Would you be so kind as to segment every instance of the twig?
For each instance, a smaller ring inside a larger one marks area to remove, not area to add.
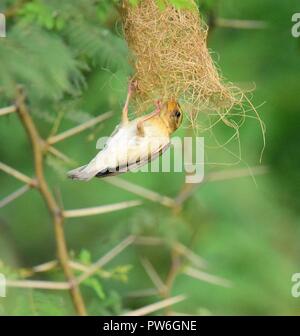
[[[225,170],[226,171],[213,172],[204,177],[204,181],[200,183],[190,184],[186,184],[184,189],[178,195],[175,200],[177,206],[178,206],[185,202],[195,191],[199,186],[205,184],[203,183],[210,182],[223,181],[238,178],[262,175],[266,174],[268,172],[268,168],[264,166],[259,166],[257,167],[247,168],[243,169]]]
[[[35,273],[39,273],[48,272],[56,268],[59,264],[60,263],[56,260],[53,260],[33,267],[29,269],[26,269],[28,276],[30,276]],[[88,266],[82,264],[75,261],[69,260],[69,264],[72,269],[82,271],[80,272],[84,272],[87,271],[88,267]]]
[[[162,309],[173,305],[182,301],[186,299],[187,298],[183,295],[179,295],[174,297],[163,300],[153,304],[148,305],[144,307],[129,312],[121,316],[144,316]]]
[[[173,242],[172,246],[178,254],[185,256],[191,263],[198,267],[203,268],[207,267],[207,261],[200,257],[187,247],[181,243],[177,242]],[[166,243],[162,238],[151,236],[137,236],[134,242],[135,245],[153,246],[166,244]]]
[[[64,140],[81,132],[111,117],[113,113],[111,112],[107,112],[105,113],[100,115],[80,125],[66,131],[57,135],[53,136],[52,136],[47,140],[48,144],[52,145],[59,142]]]
[[[255,167],[242,169],[237,169],[225,171],[215,172],[210,173],[205,180],[209,182],[223,181],[232,179],[259,175],[263,175],[269,172],[269,171],[268,167],[264,166],[259,166]]]
[[[182,264],[182,261],[181,261],[177,251],[172,246],[171,253],[171,266],[167,275],[167,277],[165,283],[165,290],[162,294],[165,298],[169,297],[173,286],[173,284],[178,274],[178,272]],[[167,316],[167,311],[166,314]]]
[[[53,290],[67,290],[71,289],[71,285],[67,282],[59,282],[43,281],[23,280],[7,280],[6,283],[6,287],[24,288],[46,289]]]
[[[174,244],[174,248],[179,254],[183,255],[193,264],[198,267],[203,268],[207,267],[207,262],[203,258],[196,254],[191,250],[189,248],[178,242],[175,242]]]
[[[167,290],[166,286],[163,282],[153,266],[148,259],[142,257],[141,260],[141,262],[145,270],[155,286],[159,292],[161,293]]]
[[[148,189],[132,183],[123,179],[116,177],[110,177],[112,178],[107,178],[102,181],[104,181],[109,183],[120,188],[145,198],[154,202],[157,202],[167,207],[173,207],[174,203],[173,199]]]
[[[8,114],[16,112],[17,108],[16,110],[16,106],[13,105],[8,107],[2,108],[0,110],[0,117]]]
[[[38,273],[47,272],[56,268],[58,265],[59,264],[57,260],[54,260],[32,267],[31,271],[35,273]]]
[[[230,19],[220,18],[216,18],[216,23],[215,21],[216,26],[224,28],[241,29],[263,29],[267,28],[268,24],[266,22],[257,20],[248,20]]]
[[[49,146],[48,148],[48,152],[65,162],[70,164],[74,163],[74,160],[70,159],[69,157],[52,146]]]
[[[38,188],[44,200],[53,219],[57,248],[58,258],[70,286],[70,290],[74,305],[78,314],[81,315],[86,315],[86,311],[82,296],[81,295],[79,287],[74,283],[74,276],[73,271],[69,265],[69,258],[66,243],[63,226],[64,219],[63,214],[51,192],[44,176],[44,169],[43,165],[44,161],[43,153],[43,141],[40,136],[30,115],[25,102],[25,97],[22,88],[18,87],[17,94],[17,102],[16,100],[17,111],[21,121],[27,133],[31,143],[33,151],[36,177],[38,182]]]
[[[70,266],[71,267],[75,270],[81,271],[82,272],[86,272],[88,270],[89,266],[81,264],[81,263],[73,261],[71,261],[69,262]]]
[[[30,186],[29,185],[25,185],[20,188],[6,197],[0,201],[0,208],[2,208],[15,200],[20,197],[29,190],[30,190]]]
[[[27,176],[15,169],[1,162],[0,163],[0,170],[1,170],[10,175],[23,182],[24,182],[30,186],[36,186],[36,181],[33,179]]]
[[[150,236],[137,236],[134,242],[135,245],[151,245],[149,246],[156,245],[161,245],[165,243],[165,242],[162,238]]]
[[[230,281],[214,275],[209,274],[193,268],[192,267],[188,267],[182,272],[185,274],[196,279],[209,283],[225,287],[231,287],[232,285]]]
[[[96,262],[91,265],[86,271],[86,272],[81,275],[76,279],[76,283],[79,284],[92,275],[98,271],[98,269],[102,267],[110,261],[119,254],[127,247],[133,243],[135,239],[135,236],[129,236],[110,251]]]
[[[97,207],[87,208],[83,209],[67,210],[64,211],[63,214],[65,218],[76,218],[95,215],[112,212],[137,206],[141,204],[143,204],[139,201],[126,201],[128,202],[123,202],[115,204],[99,206]]]
[[[48,137],[49,139],[52,135],[53,137],[57,132],[64,116],[64,113],[61,109],[57,114],[57,116],[54,121]]]

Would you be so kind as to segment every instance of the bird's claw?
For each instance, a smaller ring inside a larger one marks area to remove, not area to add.
[[[162,102],[159,98],[159,100],[156,100],[154,103],[154,104],[156,107],[156,111],[159,112],[160,112],[163,106]]]
[[[138,84],[137,80],[130,80],[128,88],[128,90],[131,94],[132,92],[133,94],[134,90],[135,92],[138,86]]]

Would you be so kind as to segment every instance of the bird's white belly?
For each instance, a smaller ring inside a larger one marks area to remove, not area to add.
[[[105,147],[95,158],[96,164],[99,168],[99,170],[109,167],[120,167],[135,162],[144,161],[147,157],[153,153],[157,153],[160,149],[169,144],[169,137],[162,135],[158,128],[151,123],[144,122],[144,136],[137,136],[137,124],[138,120],[134,120],[125,126],[119,128],[119,129],[107,142]]]

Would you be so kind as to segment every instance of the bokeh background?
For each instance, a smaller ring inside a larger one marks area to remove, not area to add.
[[[179,272],[172,286],[170,295],[185,294],[187,299],[166,311],[200,315],[298,315],[300,306],[300,300],[291,296],[291,275],[300,271],[300,244],[299,198],[300,194],[299,147],[300,38],[294,38],[291,33],[291,16],[300,10],[299,0],[260,0],[199,0],[200,11],[211,26],[208,45],[224,77],[246,89],[255,87],[251,98],[266,126],[266,144],[261,164],[269,168],[267,174],[206,183],[200,186],[178,212],[96,179],[87,184],[68,181],[64,174],[70,167],[56,158],[46,157],[46,178],[66,209],[81,208],[141,199],[142,205],[112,213],[78,219],[70,219],[65,224],[68,247],[73,258],[87,264],[98,259],[130,234],[160,237],[167,243],[163,246],[130,246],[108,264],[90,281],[80,286],[90,315],[119,314],[162,300],[160,295],[132,297],[132,292],[154,287],[141,262],[141,257],[148,258],[162,279],[166,279],[171,262],[170,245],[177,240],[207,261],[207,268],[203,271],[229,280],[233,285],[228,288],[197,280]],[[31,113],[42,135],[47,138],[55,122],[59,122],[58,132],[74,127],[92,117],[110,111],[115,112],[112,118],[57,145],[57,148],[72,158],[76,164],[83,164],[96,154],[95,142],[99,137],[109,135],[119,121],[120,113],[127,92],[127,79],[131,72],[126,43],[122,37],[117,1],[44,1],[40,0],[20,1],[3,0],[0,6],[0,12],[7,14],[7,39],[0,39],[0,107],[9,106],[13,102],[16,82],[25,85]],[[32,190],[0,210],[0,271],[11,278],[24,277],[25,269],[55,259],[56,250],[52,223],[46,208],[38,193]],[[0,315],[72,315],[74,311],[69,294],[63,292],[8,288],[6,298],[0,298]],[[263,144],[261,130],[253,112],[248,111],[249,117],[239,131],[242,153],[240,161],[223,148],[206,147],[206,153],[216,164],[206,165],[206,173],[258,166]],[[10,114],[0,120],[1,144],[1,161],[33,177],[32,153],[29,142],[16,114]],[[128,173],[121,178],[174,198],[184,183],[184,173]],[[267,27],[257,29],[225,28],[216,24],[220,18],[263,21]],[[1,172],[0,179],[0,196],[4,198],[23,184]],[[213,131],[221,143],[231,136],[227,126],[219,123]],[[38,274],[32,279],[61,280],[63,275],[58,269],[46,274]],[[227,147],[233,153],[238,154],[238,141],[234,138]],[[177,134],[184,136],[184,126]]]

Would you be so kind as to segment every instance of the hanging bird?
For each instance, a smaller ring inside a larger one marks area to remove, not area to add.
[[[68,177],[72,179],[83,180],[87,181],[94,177],[103,177],[115,175],[136,169],[146,164],[159,156],[168,149],[170,142],[170,136],[181,124],[183,116],[179,104],[173,100],[164,103],[157,101],[155,111],[145,116],[129,121],[128,116],[128,108],[131,96],[137,84],[134,82],[130,84],[126,101],[122,114],[122,120],[108,140],[101,151],[86,165],[68,172]]]

